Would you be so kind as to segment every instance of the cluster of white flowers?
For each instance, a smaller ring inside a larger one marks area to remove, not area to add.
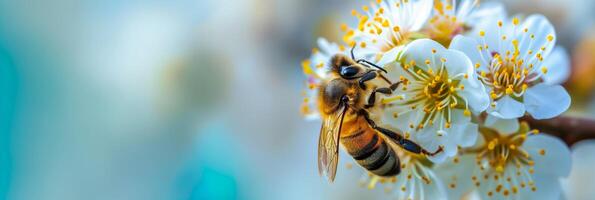
[[[528,115],[537,120],[557,117],[570,107],[570,96],[560,84],[569,76],[569,60],[564,49],[555,45],[556,34],[552,25],[544,16],[537,14],[509,18],[503,6],[497,3],[480,3],[475,0],[379,0],[351,12],[358,20],[351,27],[349,23],[340,26],[345,33],[343,46],[319,39],[319,49],[314,49],[311,57],[302,63],[303,69],[308,78],[302,111],[308,118],[317,118],[318,112],[316,99],[318,83],[328,77],[329,59],[337,53],[347,54],[352,46],[356,47],[357,56],[369,59],[388,71],[387,79],[403,82],[401,87],[391,95],[381,96],[382,111],[371,113],[380,119],[377,123],[398,129],[404,136],[429,150],[444,149],[439,155],[431,156],[415,155],[393,146],[401,159],[403,170],[398,176],[388,180],[369,174],[370,186],[379,183],[394,184],[394,193],[398,199],[459,199],[472,196],[484,199],[559,199],[561,195],[560,178],[568,176],[571,164],[569,148],[560,140],[531,129],[521,118]]]

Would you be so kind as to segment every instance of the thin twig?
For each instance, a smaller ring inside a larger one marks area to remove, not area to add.
[[[528,116],[524,116],[521,120],[528,122],[531,128],[537,128],[540,132],[549,134],[557,137],[563,140],[570,146],[579,141],[589,139],[595,139],[595,120],[593,119],[566,116],[562,116],[550,119],[542,120],[537,120],[532,118]]]

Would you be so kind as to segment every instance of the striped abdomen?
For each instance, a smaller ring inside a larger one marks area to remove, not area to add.
[[[341,132],[341,142],[350,155],[356,160],[358,164],[365,168],[372,173],[379,176],[393,176],[399,174],[400,170],[400,162],[398,157],[393,150],[376,131],[369,127],[367,123],[363,124],[359,119],[354,122],[347,122],[348,128]]]

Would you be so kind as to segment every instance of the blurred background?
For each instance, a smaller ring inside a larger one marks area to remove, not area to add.
[[[382,189],[370,190],[360,187],[358,182],[363,172],[356,167],[349,169],[344,165],[351,160],[343,159],[336,183],[330,185],[317,175],[316,150],[320,122],[302,120],[299,110],[304,79],[299,62],[308,57],[318,37],[325,37],[332,41],[340,41],[340,22],[353,22],[350,11],[369,1],[341,0],[251,0],[229,1],[206,0],[132,1],[101,0],[0,1],[0,199],[30,200],[123,199],[146,200],[193,199],[360,199],[387,198]],[[573,75],[566,85],[573,96],[573,107],[567,114],[595,117],[595,103],[593,99],[595,66],[595,2],[588,0],[534,0],[522,1],[506,0],[509,13],[543,13],[555,24],[560,44],[572,54]],[[595,141],[576,144],[575,163],[571,177],[566,181],[567,199],[587,199],[594,196],[588,187],[595,178],[587,166],[595,166],[595,160],[589,157],[595,150]]]

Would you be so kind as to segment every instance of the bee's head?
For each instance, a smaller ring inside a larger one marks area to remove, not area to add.
[[[351,80],[361,77],[368,69],[362,65],[357,63],[352,59],[346,56],[341,54],[334,55],[331,61],[332,71],[344,79]]]
[[[325,113],[332,113],[336,111],[347,104],[351,101],[357,99],[357,94],[354,90],[352,84],[354,84],[342,78],[336,78],[323,85],[320,91],[320,100],[322,110],[321,111]]]

